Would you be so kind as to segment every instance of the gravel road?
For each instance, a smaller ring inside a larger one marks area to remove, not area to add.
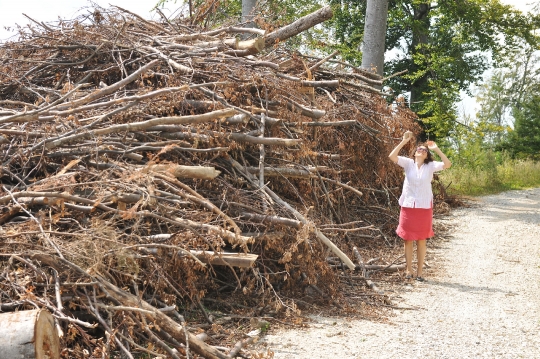
[[[306,329],[271,332],[262,339],[277,359],[284,358],[306,359],[321,358],[402,358],[540,358],[540,188],[508,192],[479,198],[472,207],[455,210],[444,222],[453,228],[450,239],[429,244],[427,262],[438,269],[425,271],[426,283],[414,282],[390,296],[395,306],[411,308],[407,310],[395,309],[387,322],[378,322],[314,316],[312,324]]]

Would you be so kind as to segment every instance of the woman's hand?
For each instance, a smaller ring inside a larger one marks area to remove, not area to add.
[[[398,161],[398,155],[400,150],[412,139],[413,135],[414,134],[410,131],[406,131],[403,135],[402,141],[395,147],[389,155],[389,158],[395,163],[399,162]]]
[[[443,168],[445,169],[450,168],[452,164],[451,162],[442,151],[438,148],[437,144],[433,141],[427,141],[427,145],[430,150],[434,150],[438,155],[441,159],[444,165]]]
[[[413,133],[410,131],[406,131],[403,135],[403,140],[408,141],[413,138]]]

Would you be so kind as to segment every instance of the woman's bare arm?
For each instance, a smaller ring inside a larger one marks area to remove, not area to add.
[[[446,169],[450,168],[452,164],[450,160],[447,157],[440,149],[434,141],[428,141],[427,144],[429,149],[434,151],[440,158],[443,163],[443,168]]]
[[[398,156],[400,151],[410,140],[413,136],[412,132],[411,131],[407,131],[403,134],[403,138],[402,140],[392,151],[389,155],[388,157],[395,163],[399,162],[398,161]]]

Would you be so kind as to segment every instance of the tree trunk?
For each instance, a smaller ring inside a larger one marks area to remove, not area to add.
[[[413,58],[415,54],[422,50],[422,45],[426,45],[428,43],[429,23],[429,13],[430,9],[429,4],[419,4],[414,10],[414,22],[421,25],[416,25],[414,28],[412,42],[410,49],[411,49],[410,57]],[[423,93],[426,89],[429,76],[425,75],[412,82],[411,85],[410,107],[414,112],[418,111],[421,106],[419,105],[422,101]],[[418,70],[419,66],[413,62],[412,69],[408,72],[414,73]]]
[[[265,38],[266,47],[272,46],[277,43],[281,42],[302,32],[333,17],[333,13],[329,5],[320,9],[297,20],[292,23],[277,30],[267,35]]]
[[[386,30],[388,11],[388,0],[368,0],[367,2],[366,15],[362,48],[362,63],[361,67],[371,72],[383,76],[385,45]]]
[[[255,17],[256,3],[258,2],[255,0],[242,0],[242,22],[246,23],[246,27],[254,27],[257,25],[252,21]]]
[[[47,359],[59,359],[60,355],[58,334],[55,328],[53,316],[45,310],[30,310],[7,313],[0,314],[0,358]]]

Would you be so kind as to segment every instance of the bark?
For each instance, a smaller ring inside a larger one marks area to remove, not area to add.
[[[298,103],[292,99],[288,99],[287,102],[287,106],[290,110],[294,110],[299,111],[302,115],[315,119],[319,119],[325,115],[327,113],[323,110],[322,110],[311,108],[308,107]]]
[[[266,47],[272,46],[298,34],[316,25],[332,18],[333,14],[330,6],[326,6],[317,11],[316,11],[301,18],[288,25],[273,32],[269,34],[265,37],[265,41]]]
[[[244,268],[250,268],[254,266],[254,264],[258,257],[258,255],[249,253],[217,253],[210,251],[201,251],[191,250],[190,252],[200,260],[204,263],[208,263],[212,265],[227,265],[235,267]]]
[[[362,276],[365,281],[366,285],[371,289],[381,295],[385,294],[384,293],[383,291],[379,289],[375,283],[369,279],[368,280],[368,275],[367,270],[369,270],[368,265],[364,264],[364,262],[357,248],[353,246],[353,252],[359,264],[358,263],[357,269],[360,269],[362,272]]]
[[[362,48],[362,68],[382,76],[384,67],[384,58],[385,46],[386,28],[388,12],[388,0],[367,0],[366,16],[365,21],[364,34]]]
[[[330,127],[351,126],[359,125],[357,120],[347,120],[345,121],[325,122],[308,122],[303,124],[307,126]]]
[[[280,73],[275,74],[281,78],[283,78],[291,81],[300,82],[302,86],[311,87],[327,87],[336,88],[340,86],[339,80],[326,80],[320,81],[304,80],[301,78],[293,76]]]
[[[378,270],[376,271],[393,272],[397,272],[405,269],[407,265],[403,264],[401,265],[365,265],[365,269],[368,270],[373,271]]]
[[[377,85],[374,87],[362,84],[349,82],[347,81],[342,81],[341,83],[352,87],[361,90],[367,91],[369,92],[378,94],[378,95],[387,97],[388,96],[393,96],[389,94],[381,91],[380,90]]]
[[[264,223],[270,223],[294,228],[299,229],[303,227],[303,225],[300,221],[287,218],[278,217],[274,216],[264,215],[249,213],[242,213],[240,216],[241,219],[245,219],[253,222]]]
[[[144,172],[154,172],[170,174],[177,178],[191,178],[211,180],[218,176],[221,172],[217,170],[213,167],[193,166],[188,166],[169,164],[160,164],[158,165],[151,165],[146,167],[141,170]]]
[[[260,144],[280,146],[285,146],[287,147],[294,146],[299,144],[303,141],[299,139],[293,139],[271,138],[269,137],[263,138],[252,136],[241,133],[232,133],[227,135],[232,139],[238,142],[250,143],[255,144]]]
[[[247,27],[255,27],[256,25],[253,21],[256,15],[255,10],[256,12],[256,8],[257,0],[242,0],[242,21],[244,24],[245,22]]]
[[[416,5],[414,9],[414,20],[417,25],[414,28],[412,42],[410,48],[410,55],[412,59],[420,51],[422,51],[422,46],[428,44],[428,36],[430,29],[430,23],[429,19],[430,5],[426,3]],[[411,88],[410,103],[411,109],[415,110],[419,106],[415,105],[422,101],[423,95],[428,82],[428,75],[426,74],[411,83]],[[415,73],[418,69],[418,65],[413,62],[412,66],[411,73]]]
[[[322,167],[293,168],[271,167],[264,167],[265,176],[274,177],[280,176],[284,177],[293,178],[307,178],[316,177],[316,171],[322,171],[328,168]],[[245,168],[248,172],[253,174],[258,173],[259,169],[260,168],[250,167]]]

